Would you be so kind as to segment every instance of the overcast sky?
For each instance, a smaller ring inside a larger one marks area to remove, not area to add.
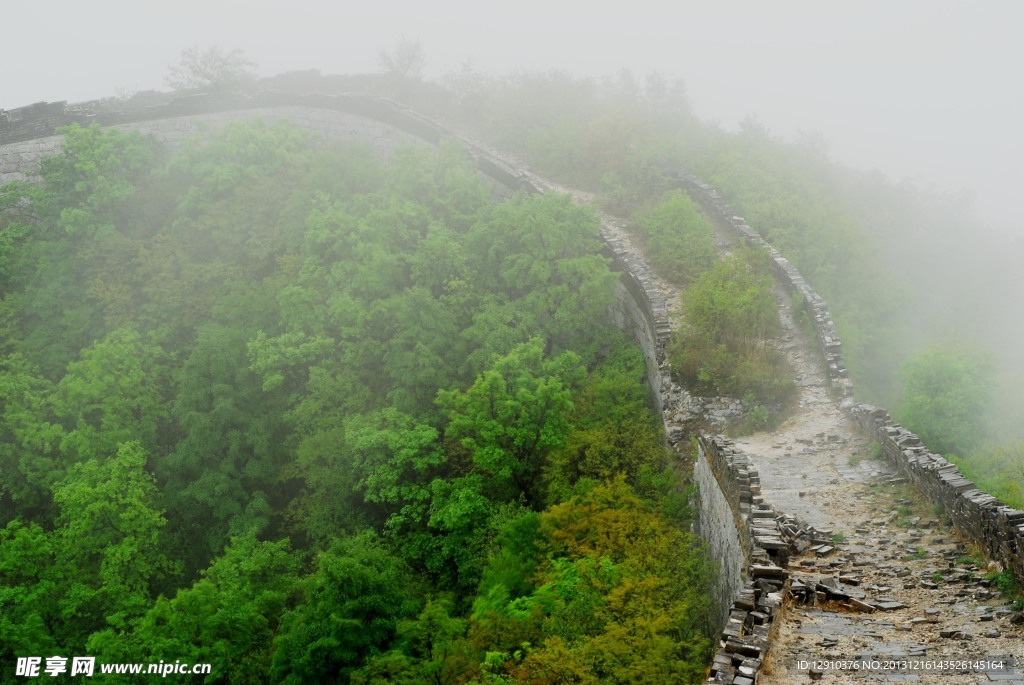
[[[969,188],[976,198],[978,216],[1024,232],[1024,222],[1014,216],[1016,196],[1024,183],[1024,77],[1024,0],[976,0],[972,2],[875,0],[839,3],[822,0],[627,2],[532,0],[498,3],[451,0],[423,2],[217,0],[160,2],[132,0],[54,1],[4,2],[3,58],[0,62],[0,108],[9,109],[40,101],[96,99],[127,90],[161,89],[167,69],[188,46],[239,48],[256,62],[261,76],[313,67],[327,73],[376,71],[378,50],[395,46],[402,36],[420,40],[428,56],[428,78],[459,69],[468,58],[481,71],[507,72],[520,68],[562,68],[582,75],[603,76],[628,68],[640,74],[654,70],[684,79],[697,114],[731,128],[749,113],[782,138],[815,132],[828,141],[833,157],[855,167],[880,170],[896,181],[906,177],[952,191]]]

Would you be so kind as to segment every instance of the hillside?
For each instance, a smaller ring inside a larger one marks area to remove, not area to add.
[[[368,146],[330,146],[286,125],[254,120],[167,149],[140,135],[93,127],[65,129],[63,153],[43,161],[41,183],[3,185],[0,405],[0,653],[9,664],[25,654],[91,654],[100,662],[211,663],[213,681],[280,682],[479,682],[495,676],[535,681],[540,673],[572,672],[582,682],[700,680],[711,642],[704,608],[711,574],[700,544],[687,532],[687,501],[648,403],[642,354],[610,326],[608,311],[617,277],[602,254],[596,217],[556,194],[496,200],[459,147],[407,146],[385,162]],[[600,656],[621,652],[613,665]]]

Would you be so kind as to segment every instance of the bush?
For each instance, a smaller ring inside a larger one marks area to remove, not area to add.
[[[946,347],[932,346],[900,367],[904,382],[904,395],[896,418],[919,435],[929,448],[947,454],[967,455],[974,450],[985,434],[985,420],[994,380],[991,361],[978,351],[963,347]]]
[[[654,267],[664,278],[684,285],[693,282],[714,265],[715,251],[713,240],[713,227],[696,209],[688,196],[678,190],[667,196],[662,202],[641,215],[635,227],[645,242]]]
[[[743,397],[749,394],[759,404],[785,404],[796,394],[793,374],[782,354],[769,343],[781,331],[774,300],[770,290],[771,279],[759,253],[748,252],[730,256],[719,262],[692,285],[685,297],[685,314],[687,326],[676,335],[671,344],[670,359],[673,372],[689,387],[701,393]]]

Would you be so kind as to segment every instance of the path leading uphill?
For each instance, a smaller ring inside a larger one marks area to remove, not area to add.
[[[819,531],[832,530],[832,544],[804,549],[791,557],[789,567],[793,597],[784,612],[759,683],[773,685],[818,681],[825,683],[876,682],[913,682],[955,685],[992,682],[1024,685],[1024,673],[1012,666],[1013,656],[1024,661],[1024,630],[1016,613],[984,577],[987,571],[948,524],[885,461],[873,457],[871,443],[854,432],[829,395],[822,354],[814,338],[791,309],[792,298],[778,285],[775,294],[784,333],[779,343],[796,374],[800,396],[791,416],[777,431],[760,433],[734,441],[759,470],[762,497],[778,511],[795,516]],[[677,431],[703,410],[705,420],[716,402],[692,397],[669,381],[667,368],[663,368],[666,428]],[[644,255],[622,221],[598,211],[605,232],[638,257]],[[514,157],[505,159],[538,186],[569,194],[579,203],[594,205],[594,195],[558,186],[531,174]],[[681,290],[675,285],[656,277],[675,329],[682,317]],[[716,225],[715,241],[720,251],[730,251],[737,240],[726,227]]]
[[[818,679],[825,683],[872,681],[958,684],[1000,682],[1024,684],[1020,670],[998,667],[1000,658],[1024,657],[1024,630],[1012,622],[1020,618],[984,577],[986,571],[940,514],[924,501],[883,459],[873,458],[871,443],[854,432],[827,392],[828,382],[817,343],[791,310],[791,299],[780,289],[776,296],[784,334],[781,344],[796,374],[800,399],[792,416],[778,430],[735,440],[736,447],[748,454],[759,471],[763,498],[778,510],[793,515],[820,530],[832,530],[834,543],[820,549],[808,548],[792,558],[789,568],[795,593],[808,603],[795,602],[786,608],[760,684],[779,685]]]

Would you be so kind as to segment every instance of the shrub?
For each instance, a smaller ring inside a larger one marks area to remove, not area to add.
[[[699,214],[689,197],[680,191],[674,191],[660,203],[641,215],[635,227],[647,245],[647,252],[651,257],[654,268],[667,279],[682,284],[691,283],[714,266],[715,250],[713,242],[713,228],[709,221]]]
[[[792,371],[782,354],[771,345],[771,338],[779,334],[781,328],[776,313],[775,301],[770,290],[771,279],[760,253],[751,251],[728,256],[699,278],[685,294],[686,327],[676,335],[671,345],[670,358],[673,371],[689,387],[700,393],[743,397],[749,394],[759,404],[783,405],[795,395]]]

